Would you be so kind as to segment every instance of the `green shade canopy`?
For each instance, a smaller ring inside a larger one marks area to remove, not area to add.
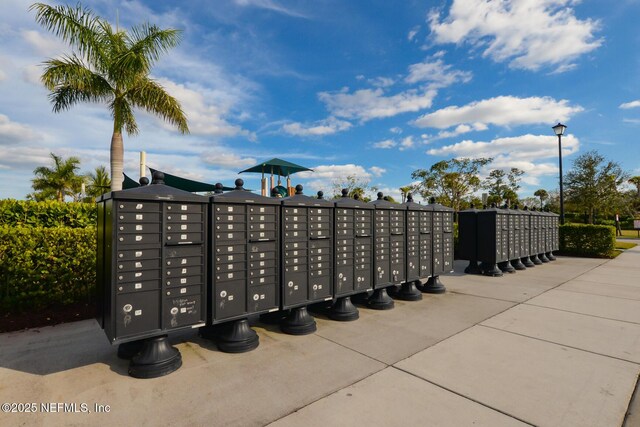
[[[281,176],[288,176],[295,173],[303,171],[312,171],[312,169],[276,158],[272,159],[242,171],[240,173],[248,172],[274,174]]]
[[[211,192],[215,191],[215,185],[213,184],[204,183],[176,176],[151,168],[149,168],[152,174],[157,171],[164,173],[164,183],[169,186],[175,188],[190,192]],[[139,187],[140,184],[124,174],[123,189],[129,189]],[[222,187],[223,191],[230,191],[234,189],[233,187],[226,187]]]

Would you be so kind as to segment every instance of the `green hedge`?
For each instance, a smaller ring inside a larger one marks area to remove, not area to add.
[[[611,226],[601,225],[573,224],[560,225],[560,249],[561,253],[568,255],[591,257],[608,257],[612,256],[615,246],[615,228]]]
[[[92,301],[96,280],[96,231],[94,227],[80,228],[58,227],[52,228],[12,226],[0,225],[0,310],[14,312],[40,308],[53,304],[67,304],[85,301]]]
[[[97,212],[95,203],[69,203],[53,201],[45,201],[41,202],[7,199],[5,200],[0,200],[0,225],[46,227],[59,227],[63,226],[75,228],[83,228],[96,225]]]

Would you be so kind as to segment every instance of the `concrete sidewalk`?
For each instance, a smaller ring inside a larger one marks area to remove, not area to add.
[[[463,275],[464,263],[456,263],[456,273],[442,278],[449,291],[442,295],[428,295],[420,302],[396,302],[396,309],[381,312],[361,308],[359,321],[343,323],[318,318],[318,332],[308,336],[286,336],[275,327],[255,324],[261,341],[257,350],[243,354],[225,354],[193,332],[172,338],[183,355],[183,367],[167,377],[140,381],[127,376],[128,362],[119,359],[94,320],[0,335],[0,402],[36,403],[38,413],[0,413],[0,425],[78,425],[301,426],[351,425],[376,426],[457,426],[470,425],[621,426],[629,408],[628,426],[640,426],[639,397],[629,406],[640,371],[640,247],[635,247],[612,261],[559,257],[557,261],[499,278]],[[91,413],[41,413],[41,402],[85,405]],[[96,405],[109,405],[109,413],[96,413]]]

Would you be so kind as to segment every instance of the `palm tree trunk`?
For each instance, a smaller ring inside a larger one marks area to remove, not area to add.
[[[110,155],[111,177],[111,191],[117,191],[122,190],[122,186],[124,178],[123,171],[123,140],[121,132],[114,131],[111,140]]]

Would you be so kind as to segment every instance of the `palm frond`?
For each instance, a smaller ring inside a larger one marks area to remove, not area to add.
[[[109,107],[112,113],[114,120],[114,132],[120,132],[124,129],[128,135],[134,135],[138,133],[138,128],[132,106],[126,96],[118,96],[110,103]]]
[[[186,116],[179,102],[173,97],[167,93],[163,87],[154,81],[148,78],[142,78],[135,86],[126,93],[127,97],[134,106],[142,108],[160,117],[169,123],[177,127],[180,132],[184,134],[189,133],[189,130]]]

